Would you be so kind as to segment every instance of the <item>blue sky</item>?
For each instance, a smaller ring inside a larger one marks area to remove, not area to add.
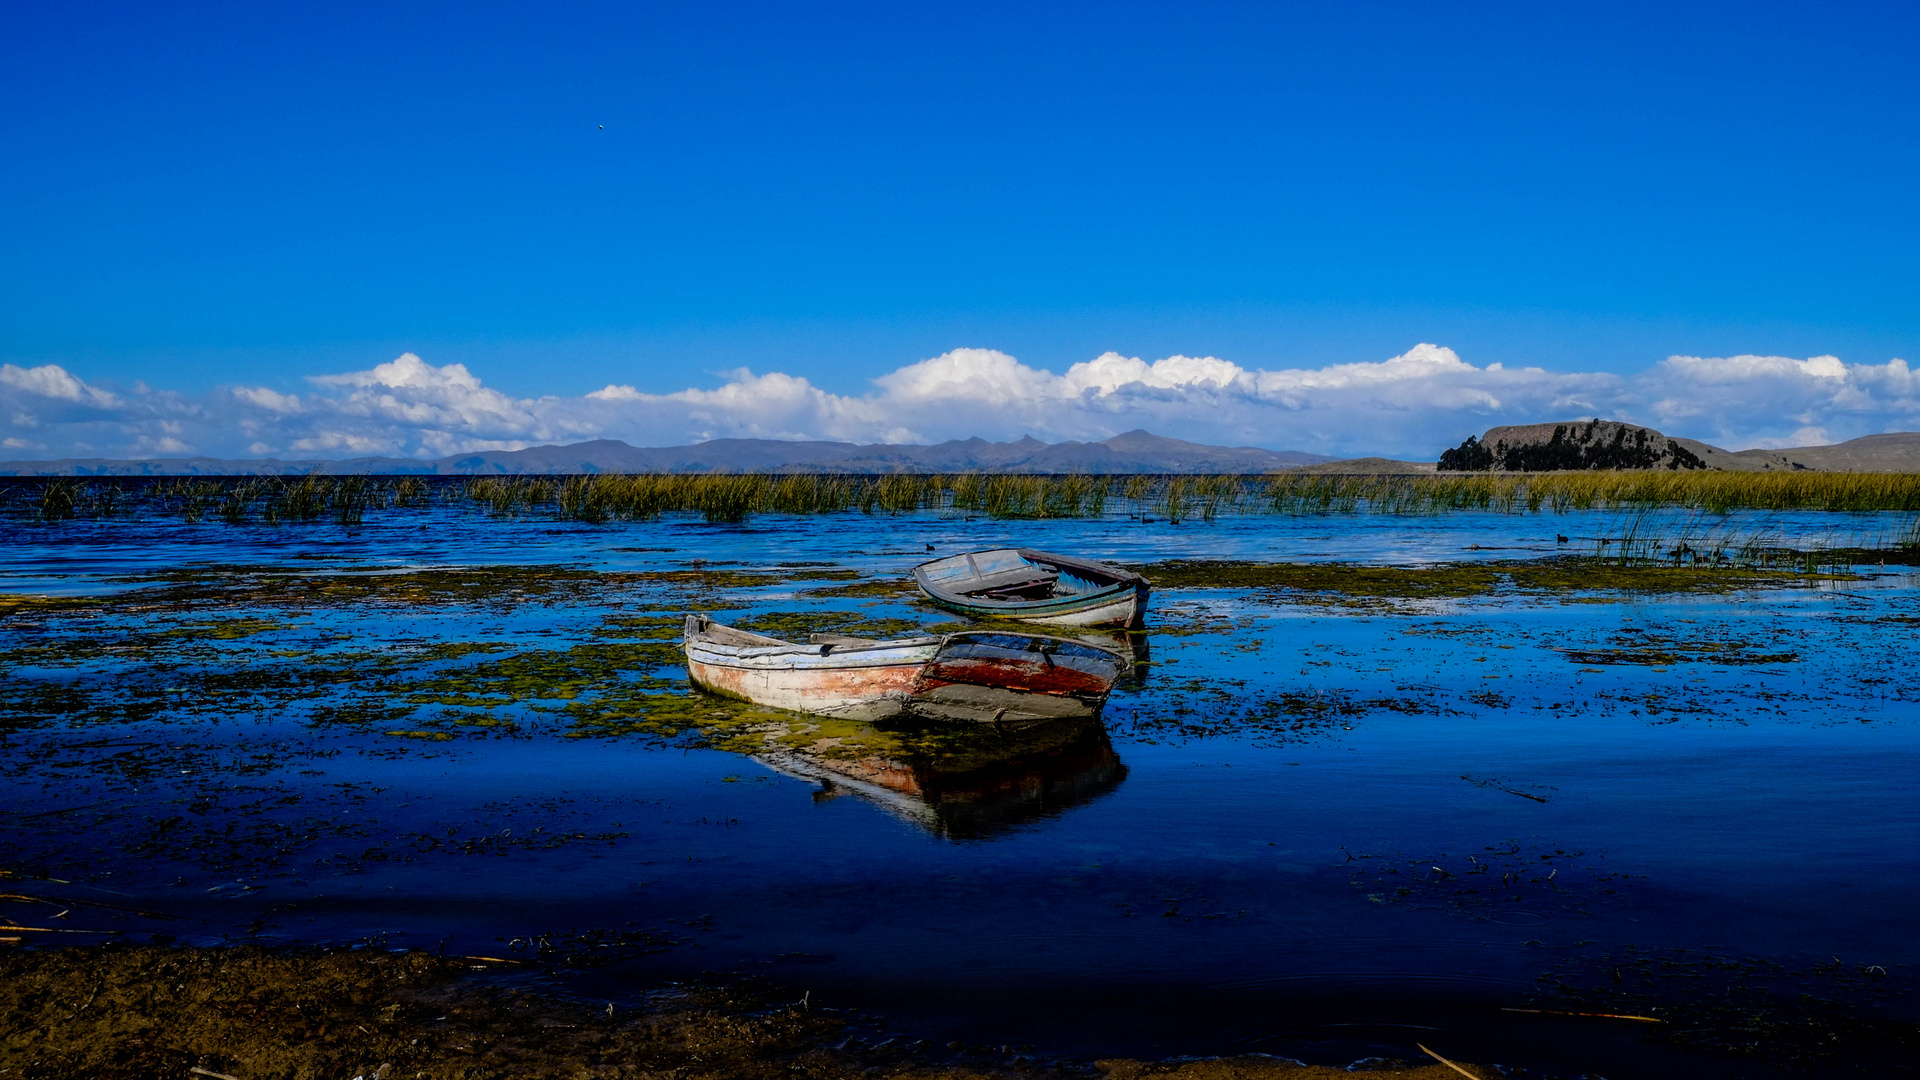
[[[626,386],[645,396],[730,386],[734,369],[783,373],[831,396],[873,396],[874,381],[955,349],[996,350],[1052,374],[1102,355],[1219,357],[1253,373],[1381,362],[1431,342],[1474,364],[1644,381],[1669,357],[1835,357],[1866,366],[1920,353],[1918,9],[1910,5],[1107,4],[825,5],[92,5],[12,10],[0,61],[0,359],[19,372],[48,367],[125,402],[140,382],[200,405],[237,386],[311,397],[315,378],[367,371],[409,352],[518,401]],[[1776,441],[1796,426],[1836,436],[1904,421],[1886,401],[1853,427],[1791,409],[1739,437]],[[14,410],[15,446],[50,455],[80,443],[42,437],[56,420]],[[827,428],[731,427],[678,431],[833,436]]]

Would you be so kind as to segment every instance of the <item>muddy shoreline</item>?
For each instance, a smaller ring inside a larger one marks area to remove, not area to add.
[[[928,1046],[919,1040],[860,1038],[850,1016],[805,1002],[774,1001],[766,991],[740,986],[681,986],[656,992],[640,1008],[594,1003],[504,978],[497,960],[369,949],[337,951],[147,946],[98,946],[0,953],[0,1076],[30,1080],[86,1076],[102,1080],[228,1076],[243,1080],[299,1080],[358,1077],[476,1080],[495,1077],[640,1077],[843,1080],[876,1076],[907,1079],[1165,1077],[1187,1080],[1303,1080],[1350,1075],[1345,1068],[1309,1066],[1265,1055],[1153,1063],[1130,1060],[1038,1061],[1012,1047]],[[1360,1067],[1409,1080],[1499,1075],[1490,1069],[1373,1060]]]

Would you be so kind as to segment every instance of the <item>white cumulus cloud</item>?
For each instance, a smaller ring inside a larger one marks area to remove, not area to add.
[[[732,371],[716,386],[652,393],[621,383],[576,396],[515,397],[492,388],[460,362],[437,365],[411,353],[357,371],[315,374],[299,394],[261,386],[232,386],[195,398],[138,384],[125,390],[93,385],[56,364],[0,367],[0,445],[17,456],[212,456],[319,458],[390,456],[421,458],[603,438],[660,446],[732,437],[927,443],[976,435],[989,438],[1098,439],[1136,428],[1199,442],[1304,450],[1344,456],[1373,453],[1424,459],[1491,425],[1599,416],[1642,423],[1733,448],[1810,444],[1920,426],[1920,387],[1904,360],[1852,365],[1834,357],[1672,357],[1631,375],[1472,364],[1445,346],[1422,344],[1380,361],[1273,370],[1251,369],[1219,357],[1174,355],[1150,361],[1109,351],[1055,374],[993,349],[960,348],[903,366],[874,380],[866,393],[836,394],[786,372]]]
[[[38,397],[50,400],[100,408],[112,408],[120,403],[114,395],[87,384],[58,365],[49,364],[26,369],[12,364],[0,364],[0,385],[25,397]]]
[[[1849,364],[1831,355],[1800,360],[1774,356],[1741,355],[1721,358],[1674,356],[1651,369],[1639,380],[1649,419],[1655,426],[1685,428],[1685,434],[1711,442],[1770,447],[1805,445],[1853,438],[1864,434],[1920,428],[1920,384],[1903,359],[1893,359],[1884,364]]]

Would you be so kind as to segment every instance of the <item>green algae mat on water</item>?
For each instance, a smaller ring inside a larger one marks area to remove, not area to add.
[[[1161,589],[1229,589],[1274,590],[1300,598],[1323,597],[1330,603],[1473,597],[1512,592],[1564,597],[1576,594],[1713,594],[1745,590],[1808,587],[1858,579],[1856,575],[1698,566],[1670,567],[1620,564],[1604,559],[1565,558],[1523,563],[1481,563],[1401,567],[1330,563],[1316,564],[1186,560],[1128,566]]]

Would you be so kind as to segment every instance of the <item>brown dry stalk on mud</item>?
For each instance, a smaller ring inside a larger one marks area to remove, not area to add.
[[[1641,1015],[1526,1008],[1503,1007],[1501,1011],[1506,1012],[1545,1015],[1613,1019],[1659,1024],[1666,1022],[1659,1018]]]
[[[1416,1044],[1420,1050],[1441,1063],[1449,1069],[1472,1080],[1484,1080],[1482,1078],[1444,1057],[1422,1044]]]
[[[12,1080],[49,1080],[82,1076],[107,1080],[228,1076],[243,1080],[316,1080],[361,1075],[442,1080],[489,1080],[496,1077],[674,1077],[678,1080],[785,1080],[799,1074],[814,1080],[958,1080],[1083,1075],[1085,1071],[999,1061],[984,1069],[935,1064],[903,1054],[826,1049],[846,1038],[844,1023],[817,1010],[725,988],[687,989],[638,1011],[572,1000],[486,981],[466,959],[373,950],[288,953],[255,948],[107,947],[0,953],[0,1073]],[[1112,1080],[1333,1080],[1350,1076],[1344,1069],[1295,1065],[1280,1059],[1254,1057],[1160,1064],[1121,1060],[1096,1063]],[[1409,1080],[1443,1080],[1449,1073],[1431,1066],[1394,1073]]]

